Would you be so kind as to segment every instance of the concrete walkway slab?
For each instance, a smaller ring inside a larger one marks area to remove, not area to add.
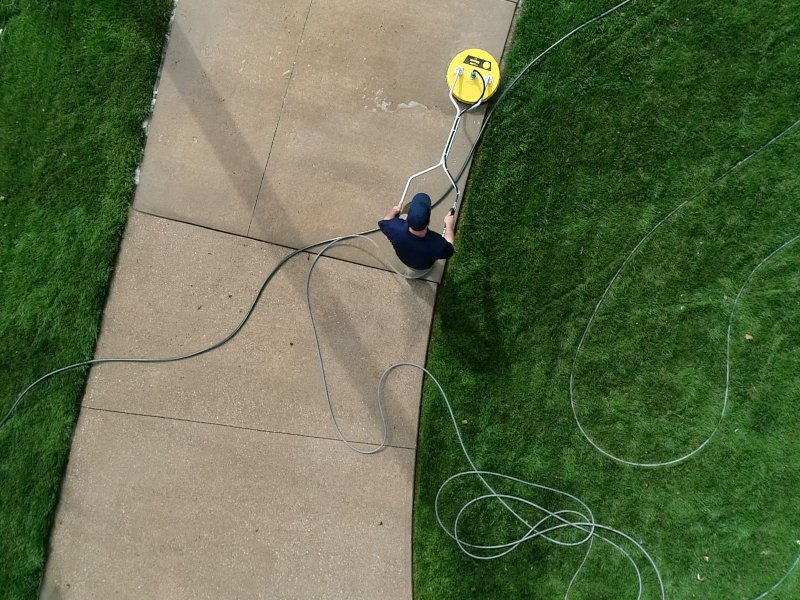
[[[244,330],[223,348],[186,362],[154,365],[100,365],[92,370],[84,400],[84,406],[310,436],[337,438],[326,404],[311,326],[308,320],[305,287],[311,257],[303,254],[287,265],[270,285]],[[95,356],[173,356],[198,350],[224,338],[242,320],[266,274],[288,253],[287,249],[134,212],[128,225]],[[323,257],[318,264],[312,282],[312,296],[332,397],[341,424],[353,441],[379,443],[383,432],[376,403],[376,389],[381,373],[393,363],[405,361],[424,363],[436,286],[430,282],[404,280],[391,273]],[[415,447],[422,375],[416,370],[396,371],[385,390],[392,445]]]
[[[395,448],[369,458],[358,456],[338,442],[83,409],[78,423],[51,545],[51,556],[41,596],[43,600],[135,599],[184,600],[282,599],[407,600],[410,596],[410,541],[414,451]]]

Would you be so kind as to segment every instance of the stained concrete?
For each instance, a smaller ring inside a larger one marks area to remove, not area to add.
[[[271,283],[241,333],[219,350],[184,362],[154,365],[101,365],[91,370],[84,401],[85,406],[312,436],[337,438],[328,410],[306,303],[306,279],[313,257],[306,253],[292,260]],[[264,278],[290,250],[260,242],[134,213],[128,225],[95,356],[174,356],[196,351],[226,337],[245,316]],[[348,437],[361,442],[380,443],[383,431],[376,403],[377,384],[382,372],[391,364],[406,361],[424,363],[436,286],[430,282],[404,280],[391,273],[323,257],[315,267],[311,296],[335,411]],[[389,380],[385,395],[392,445],[415,447],[421,377],[419,370],[396,371]]]
[[[272,599],[409,599],[410,544],[414,451],[394,448],[369,458],[360,457],[338,442],[84,409],[78,424],[51,543],[51,554],[41,596],[42,600],[139,599],[179,600]]]

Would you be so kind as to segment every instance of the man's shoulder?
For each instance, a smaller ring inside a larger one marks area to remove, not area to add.
[[[454,246],[442,235],[435,231],[429,230],[429,243],[431,247],[435,247],[437,251],[441,253],[442,258],[448,258],[454,254]]]
[[[379,228],[385,233],[390,232],[399,232],[403,231],[406,222],[399,217],[393,217],[395,218],[384,220],[380,220],[378,223]]]
[[[431,243],[439,246],[448,245],[452,245],[444,237],[443,235],[433,230],[429,229],[429,231],[427,238]]]
[[[379,221],[379,225],[394,226],[402,225],[405,221],[398,216],[391,219],[383,219]]]

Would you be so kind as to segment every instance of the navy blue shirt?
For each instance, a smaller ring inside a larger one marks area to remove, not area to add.
[[[399,259],[407,266],[419,270],[424,270],[430,268],[436,260],[450,258],[454,253],[454,246],[441,235],[428,229],[424,237],[417,237],[410,232],[407,222],[398,217],[388,220],[382,220],[378,222],[379,227],[392,244]]]

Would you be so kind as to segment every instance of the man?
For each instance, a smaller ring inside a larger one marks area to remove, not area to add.
[[[431,199],[426,193],[418,193],[413,198],[405,221],[399,217],[402,207],[402,203],[392,207],[388,214],[377,224],[392,244],[398,257],[409,269],[409,277],[416,278],[423,277],[431,270],[436,260],[450,258],[454,253],[454,224],[455,218],[452,209],[444,219],[445,227],[444,237],[428,228],[431,212]]]

